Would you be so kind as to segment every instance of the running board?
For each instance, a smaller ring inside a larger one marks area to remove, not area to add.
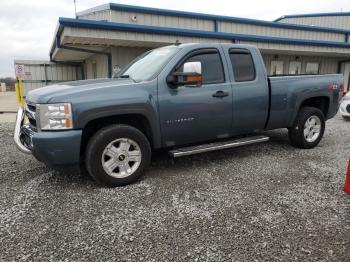
[[[195,146],[186,147],[182,148],[176,149],[169,151],[170,156],[174,158],[185,156],[218,150],[231,148],[258,143],[265,142],[269,140],[269,137],[263,136],[254,136],[250,137],[247,137],[239,139],[225,141],[223,142],[217,142],[206,144]]]

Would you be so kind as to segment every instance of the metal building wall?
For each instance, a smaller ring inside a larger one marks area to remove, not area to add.
[[[63,44],[65,42],[67,37],[68,44],[74,37],[77,43],[79,38],[85,41],[94,41],[94,39],[103,39],[104,42],[112,46],[131,46],[130,42],[126,41],[133,41],[132,46],[145,47],[155,47],[170,43],[174,43],[178,40],[183,43],[187,43],[192,42],[197,43],[201,42],[214,43],[231,43],[232,41],[228,39],[219,39],[200,37],[194,37],[170,35],[164,35],[147,33],[129,32],[106,30],[81,28],[65,27],[61,35]],[[343,54],[350,54],[350,48],[334,47],[328,47],[305,45],[286,44],[270,43],[256,42],[240,41],[244,43],[256,45],[260,48],[265,49],[271,49],[275,50],[305,52],[324,53],[332,55]]]
[[[226,22],[220,22],[218,27],[220,32],[233,33],[247,34],[252,35],[259,35],[275,37],[288,38],[298,39],[319,40],[325,41],[344,42],[344,34],[342,33],[324,32],[304,30],[289,29],[257,25],[244,24],[240,23]]]
[[[151,14],[140,13],[110,10],[110,21],[113,22],[137,24],[146,25],[167,27],[188,29],[210,31],[218,30],[219,32],[247,34],[289,38],[315,40],[344,42],[344,33],[330,32],[321,32],[316,30],[312,31],[308,30],[300,30],[260,25],[249,24],[248,22],[242,23],[227,21],[218,21],[216,26],[214,20],[184,17],[178,16],[170,16]],[[93,14],[98,21],[98,12]]]
[[[313,46],[303,45],[288,44],[268,43],[258,42],[244,41],[240,41],[240,43],[245,44],[249,44],[257,46],[259,49],[264,50],[269,50],[273,51],[274,50],[282,54],[287,52],[292,53],[296,53],[296,52],[300,54],[303,53],[306,55],[327,55],[335,57],[339,57],[340,59],[344,59],[344,57],[349,57],[350,55],[350,48],[334,47]]]
[[[322,74],[337,73],[338,68],[338,64],[339,58],[323,56],[299,55],[291,55],[283,54],[276,52],[275,54],[267,53],[262,52],[263,57],[268,75],[271,67],[271,61],[283,61],[284,65],[284,74],[289,74],[289,68],[290,62],[295,61],[301,62],[301,70],[300,74],[306,74],[306,63],[319,63],[319,73]],[[112,61],[112,67],[117,66],[121,68],[125,67],[129,63],[135,58],[139,55],[149,50],[149,48],[129,47],[111,47]],[[104,78],[108,76],[107,60],[106,56],[102,55],[94,55],[85,61],[86,63],[86,74],[88,79],[93,79],[92,63],[96,61],[97,75],[98,78]]]
[[[105,21],[110,21],[111,11],[109,10],[101,10],[101,11],[90,13],[82,15],[81,15],[77,18],[90,20]]]
[[[108,76],[108,66],[107,57],[106,55],[96,54],[85,60],[85,65],[86,79],[94,79],[94,71],[93,73],[94,67],[93,65],[95,62],[96,66],[96,78],[107,78]]]
[[[129,63],[139,55],[145,52],[151,48],[129,47],[111,47],[110,51],[112,56],[112,68],[116,67],[122,68],[129,64]],[[107,56],[98,54],[92,56],[85,60],[85,70],[87,79],[94,79],[93,67],[93,63],[97,63],[96,64],[97,73],[96,71],[97,78],[104,78],[108,77],[108,67]]]
[[[289,70],[290,62],[295,62],[293,61],[301,62],[301,70],[300,74],[306,74],[306,63],[319,63],[319,74],[326,74],[337,73],[338,67],[338,59],[330,57],[310,56],[288,55],[282,55],[277,53],[275,54],[266,54],[262,54],[268,74],[269,74],[271,67],[271,61],[283,61],[284,65],[284,74],[289,74]]]
[[[79,18],[101,21],[106,21],[129,24],[134,24],[207,31],[213,31],[261,36],[267,36],[279,38],[314,40],[344,43],[346,36],[346,32],[329,32],[325,30],[313,30],[277,27],[272,24],[265,24],[258,21],[227,19],[222,19],[209,16],[200,17],[172,14],[168,15],[160,13],[144,12],[138,8],[133,11],[109,9],[109,4],[94,8],[79,15]],[[189,42],[217,42],[224,43],[233,41],[229,39],[217,39],[200,37],[180,36],[169,33],[169,35],[138,32],[129,32],[113,30],[79,28],[66,26],[60,38],[69,44],[73,38],[76,44],[92,43],[96,45],[102,41],[103,45],[110,46],[112,57],[112,66],[123,67],[139,54],[149,49],[179,41],[184,43]],[[321,46],[266,42],[257,40],[253,42],[239,41],[240,43],[256,45],[264,54],[268,71],[275,53],[284,61],[286,74],[289,70],[289,64],[297,55],[302,63],[302,73],[305,73],[306,62],[316,62],[320,64],[320,73],[336,73],[338,69],[338,61],[350,56],[350,49],[343,47]],[[86,68],[87,78],[93,78],[92,66],[95,62],[97,66],[97,77],[107,77],[107,57],[103,55],[94,55],[86,60]],[[344,27],[349,17],[337,17],[335,27],[341,28],[340,20]],[[325,17],[330,20],[335,17]],[[316,22],[309,25],[318,25]],[[288,21],[284,18],[283,22]]]
[[[101,20],[102,13],[108,21],[130,24],[136,24],[188,29],[208,31],[216,31],[220,32],[244,34],[282,38],[314,40],[345,43],[346,35],[344,32],[330,32],[314,30],[284,28],[276,27],[272,25],[261,25],[258,23],[252,23],[248,21],[231,21],[227,19],[222,20],[213,18],[204,19],[195,17],[190,17],[167,15],[147,13],[126,11],[116,10],[110,10],[107,4],[103,10],[98,9],[81,15],[82,18],[89,17],[89,19]],[[104,34],[100,33],[101,37],[116,39],[120,38],[120,41],[110,41],[110,45],[123,45],[122,40],[129,40],[135,41],[135,46],[146,47],[154,47],[159,46],[165,43],[172,43],[177,40],[184,42],[230,42],[230,40],[219,40],[194,37],[179,37],[172,35],[147,34],[126,32],[106,32]],[[332,55],[337,56],[343,53],[350,53],[350,48],[317,46],[310,45],[279,44],[268,42],[249,42],[263,49],[279,50],[283,53],[285,51],[292,51],[312,54],[322,53],[322,55]],[[91,37],[99,30],[89,30]],[[348,17],[339,17],[345,19]],[[348,38],[350,43],[350,36]]]
[[[70,27],[66,26],[61,35],[62,43],[65,44],[66,38],[68,44],[73,38],[77,44],[80,39],[82,43],[91,41],[92,43],[96,39],[103,39],[103,43],[113,46],[121,46],[144,47],[155,47],[164,45],[174,43],[178,40],[183,43],[197,43],[201,42],[212,43],[231,43],[232,41],[228,39],[219,39],[200,37],[170,35],[165,35],[146,33],[130,32],[94,29],[80,28]]]
[[[320,16],[318,17],[293,17],[289,18],[287,17],[280,20],[277,22],[283,23],[287,23],[304,25],[317,26],[334,28],[350,30],[350,16]]]
[[[201,30],[210,31],[214,31],[214,25],[212,20],[208,20],[202,19],[192,18],[176,16],[169,16],[161,15],[130,12],[111,10],[111,22],[130,23],[145,25],[149,25],[167,27],[179,28]]]
[[[15,65],[18,64],[24,65],[24,70],[27,74],[23,79],[23,90],[24,96],[30,91],[37,88],[62,82],[73,81],[82,79],[82,68],[77,65],[72,65],[55,63],[47,61],[20,60],[19,60],[15,60]]]
[[[111,48],[112,58],[112,66],[118,66],[116,67],[122,68],[129,64],[132,60],[141,54],[149,50],[149,48],[129,47],[113,47]]]

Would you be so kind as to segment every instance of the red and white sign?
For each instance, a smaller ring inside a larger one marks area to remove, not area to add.
[[[19,77],[23,78],[24,74],[25,74],[24,71],[24,65],[22,64],[16,64],[15,67],[15,71],[16,77],[20,78]]]

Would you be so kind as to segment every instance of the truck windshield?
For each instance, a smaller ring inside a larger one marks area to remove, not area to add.
[[[180,49],[176,46],[168,46],[166,47],[158,48],[147,52],[139,56],[135,59],[126,67],[119,72],[115,77],[120,78],[129,78],[137,82],[150,80],[158,74],[163,67]]]

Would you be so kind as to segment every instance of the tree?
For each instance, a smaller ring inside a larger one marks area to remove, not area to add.
[[[7,88],[7,90],[14,90],[14,86],[17,81],[15,78],[11,77],[3,77],[5,78],[0,78],[0,83],[5,83]]]

